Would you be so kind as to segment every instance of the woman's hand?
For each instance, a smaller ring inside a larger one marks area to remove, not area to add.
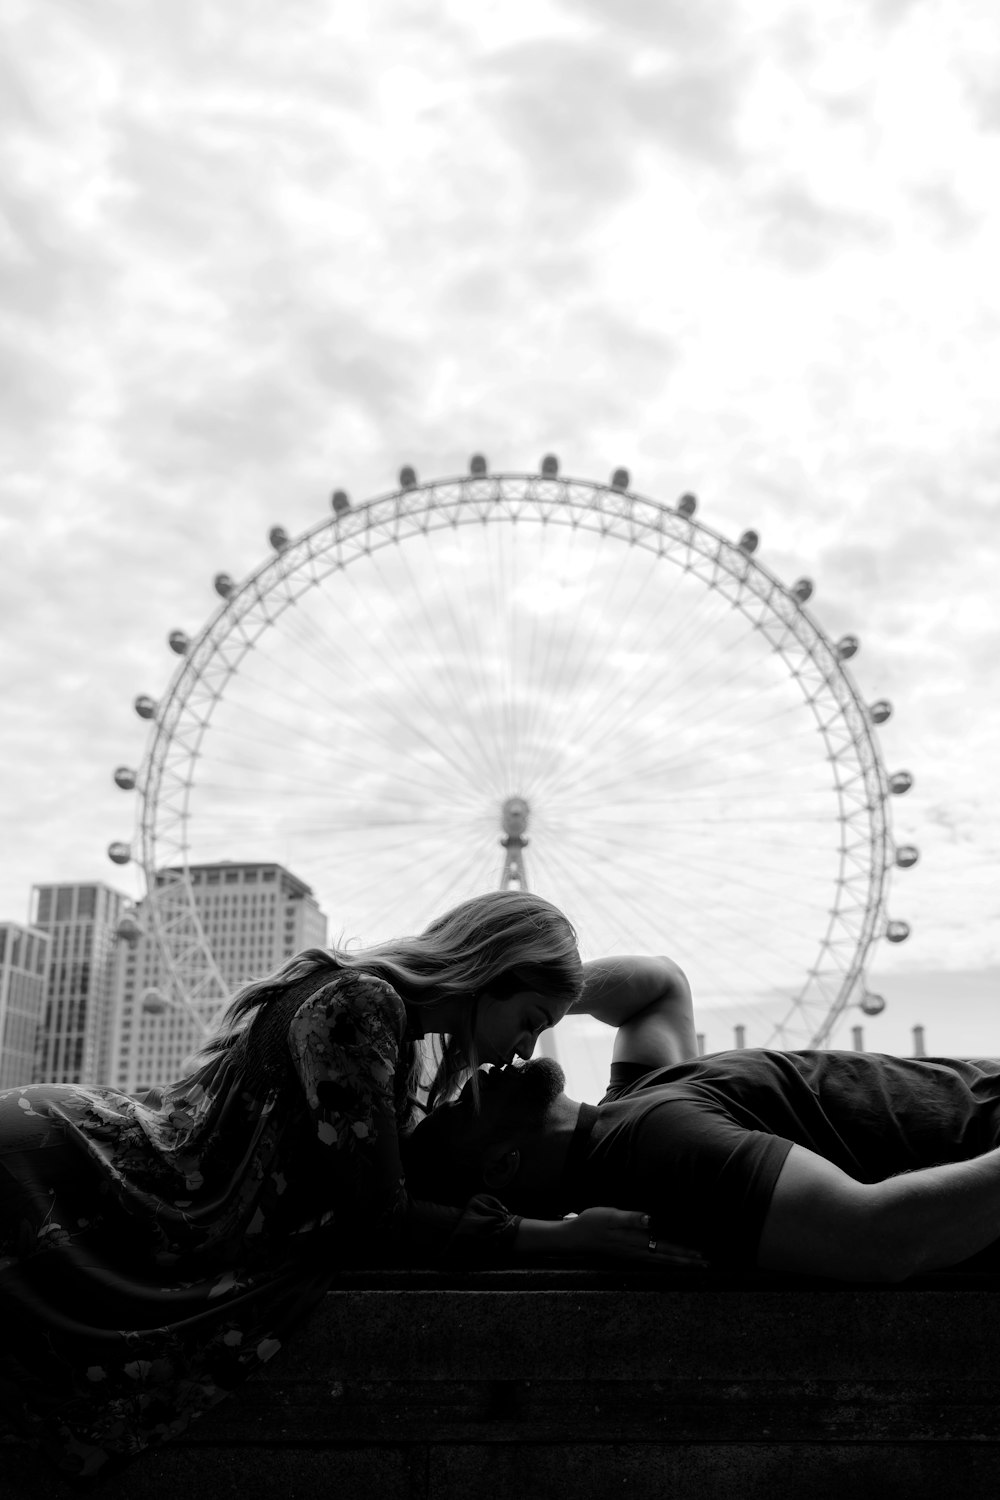
[[[696,1268],[707,1268],[707,1261],[697,1250],[661,1239],[653,1232],[649,1215],[610,1208],[595,1207],[583,1210],[579,1215],[569,1215],[564,1221],[566,1250],[575,1257],[598,1257],[653,1268],[669,1266]]]

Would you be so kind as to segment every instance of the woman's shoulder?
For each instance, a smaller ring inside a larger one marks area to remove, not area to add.
[[[396,990],[388,981],[367,971],[344,968],[317,985],[296,1008],[294,1021],[360,1021],[371,1018],[389,1026],[401,1036],[406,1024],[405,1007]]]

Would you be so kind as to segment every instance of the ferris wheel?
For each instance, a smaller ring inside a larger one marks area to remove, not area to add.
[[[856,636],[829,640],[807,606],[814,588],[806,577],[786,586],[758,560],[756,532],[730,541],[698,518],[692,494],[670,506],[635,492],[622,468],[605,484],[562,476],[551,455],[536,474],[492,473],[478,455],[465,476],[422,482],[406,467],[395,490],[355,505],[338,489],[328,516],[295,539],[279,526],[270,531],[271,556],[241,583],[216,575],[217,607],[197,636],[174,630],[168,643],[181,660],[162,698],[138,697],[135,711],[152,726],[142,766],[116,770],[115,782],[139,796],[135,844],[112,843],[110,859],[143,867],[146,911],[176,998],[205,1030],[230,997],[198,915],[189,871],[209,861],[278,860],[311,886],[330,918],[334,940],[368,943],[417,929],[456,900],[500,884],[522,884],[553,900],[575,923],[584,955],[669,951],[690,975],[700,1018],[721,1013],[750,1031],[753,1046],[828,1046],[849,1006],[877,1015],[884,1003],[867,989],[866,968],[878,940],[905,941],[910,927],[886,915],[890,869],[915,864],[917,849],[892,842],[889,803],[911,785],[910,773],[884,769],[875,730],[893,711],[885,699],[866,705],[846,665],[859,649]]]

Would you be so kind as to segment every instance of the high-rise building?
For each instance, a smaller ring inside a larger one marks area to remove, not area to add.
[[[46,933],[10,921],[0,923],[0,1090],[33,1082],[37,1046],[44,1018],[46,999],[46,980],[50,939]]]
[[[33,887],[31,925],[50,936],[45,1013],[35,1060],[34,1081],[100,1084],[109,1082],[116,962],[117,926],[127,902],[122,894],[100,883],[37,885]]]
[[[279,864],[226,862],[190,866],[189,875],[197,914],[221,975],[231,990],[273,971],[287,959],[306,948],[327,946],[327,919],[318,906],[310,887]],[[163,1085],[183,1075],[203,1039],[195,1023],[170,994],[164,964],[141,902],[132,919],[122,923],[115,1017],[112,1081],[128,1093]]]

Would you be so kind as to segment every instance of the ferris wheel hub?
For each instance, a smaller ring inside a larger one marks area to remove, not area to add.
[[[521,838],[526,833],[530,811],[530,805],[525,798],[518,796],[513,796],[506,799],[502,805],[501,812],[501,820],[504,833],[508,838]]]
[[[504,833],[499,842],[505,851],[505,855],[501,879],[501,889],[527,889],[527,880],[522,852],[528,843],[526,835],[531,806],[525,798],[513,795],[505,800],[501,808],[501,822]]]

